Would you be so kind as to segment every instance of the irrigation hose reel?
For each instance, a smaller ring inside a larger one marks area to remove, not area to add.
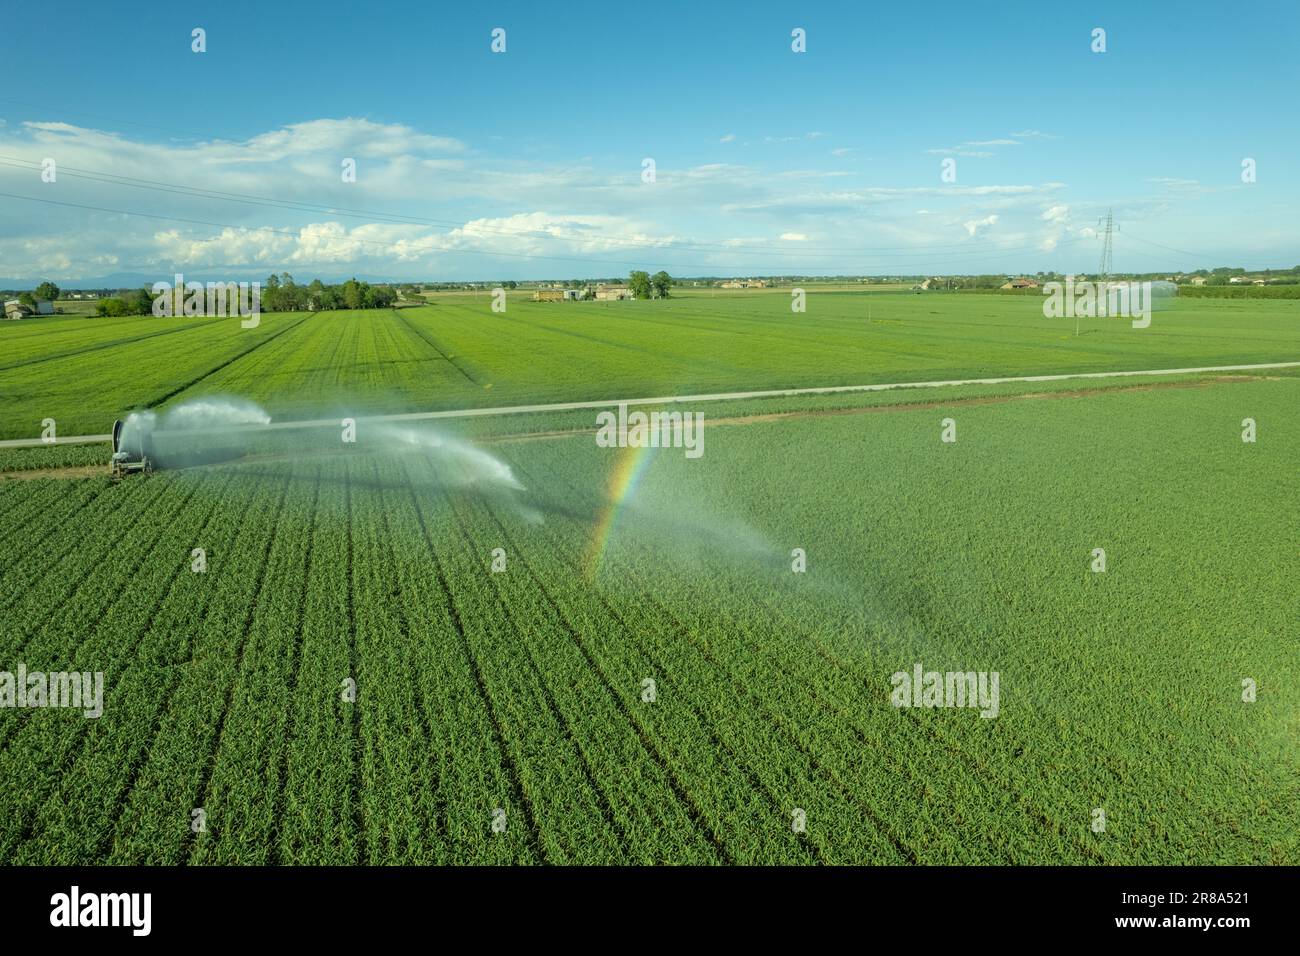
[[[119,480],[129,474],[137,472],[148,474],[153,472],[153,464],[148,455],[149,439],[146,426],[137,426],[127,430],[123,421],[119,419],[114,422],[112,429],[112,446],[113,452],[110,462],[110,474],[113,479]]]

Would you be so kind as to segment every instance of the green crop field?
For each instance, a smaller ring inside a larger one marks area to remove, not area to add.
[[[788,292],[686,297],[659,302],[532,303],[526,296],[510,299],[505,313],[492,313],[488,296],[447,295],[429,306],[382,311],[264,314],[257,329],[241,329],[239,319],[137,317],[112,319],[56,317],[23,321],[0,331],[0,439],[37,437],[44,419],[53,417],[61,435],[102,434],[126,408],[167,406],[215,393],[237,394],[258,402],[276,418],[677,395],[727,391],[936,380],[1011,375],[1192,367],[1281,361],[1300,358],[1300,301],[1176,300],[1139,333],[1123,319],[1089,320],[1076,337],[1073,321],[1044,319],[1041,297],[813,292],[804,314],[793,314]]]
[[[33,438],[52,417],[61,435],[99,434],[131,408],[170,409],[223,394],[258,403],[274,420],[329,419],[325,426],[262,433],[245,457],[109,481],[103,444],[0,450],[0,671],[103,673],[102,716],[67,709],[0,707],[0,779],[22,783],[0,788],[0,856],[15,863],[803,863],[1300,864],[1300,633],[1296,630],[1300,368],[690,402],[705,417],[703,455],[599,446],[595,408],[380,425],[362,415],[753,390],[1300,361],[1300,301],[1177,299],[1142,331],[1116,320],[1044,320],[1038,297],[815,292],[800,315],[782,292],[648,302],[534,303],[516,297],[497,315],[483,296],[434,296],[430,305],[379,312],[267,315],[250,331],[233,319],[36,319],[0,326],[0,439]],[[997,698],[956,707],[896,706],[895,675],[924,671],[997,674]],[[334,419],[357,415],[357,442],[341,441]]]

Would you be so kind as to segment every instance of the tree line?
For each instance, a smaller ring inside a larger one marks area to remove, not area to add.
[[[260,293],[260,310],[267,312],[379,309],[390,308],[396,300],[397,292],[390,287],[373,285],[354,277],[341,284],[327,285],[317,278],[307,285],[297,285],[289,273],[285,272],[278,276],[272,274],[262,283]],[[96,303],[96,313],[100,316],[152,315],[155,296],[149,287],[144,288],[100,300]],[[36,291],[39,298],[44,285]]]
[[[398,293],[392,287],[373,285],[354,277],[341,284],[327,285],[317,278],[305,286],[295,284],[291,275],[286,272],[277,277],[273,274],[263,283],[261,294],[261,309],[270,312],[346,309],[350,310],[391,308]]]

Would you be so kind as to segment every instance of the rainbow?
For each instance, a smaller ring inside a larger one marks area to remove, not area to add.
[[[611,470],[604,501],[600,507],[584,561],[584,567],[588,580],[594,580],[599,569],[622,507],[628,500],[637,486],[653,456],[650,452],[658,450],[647,446],[643,447],[624,446],[618,449],[616,459]]]

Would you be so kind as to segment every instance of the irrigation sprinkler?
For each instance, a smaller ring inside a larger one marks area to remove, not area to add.
[[[150,457],[152,450],[152,427],[143,423],[127,428],[123,420],[119,419],[112,424],[112,446],[113,452],[110,462],[110,475],[115,480],[120,480],[127,475],[138,472],[149,474],[153,472],[153,463]]]

